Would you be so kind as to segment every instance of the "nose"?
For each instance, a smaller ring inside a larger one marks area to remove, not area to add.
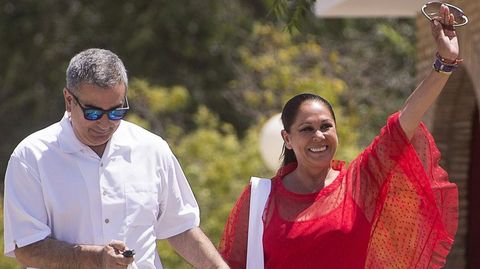
[[[323,139],[325,138],[324,133],[320,130],[316,130],[314,134],[314,139]]]
[[[112,124],[111,120],[109,119],[107,114],[103,114],[101,118],[97,120],[97,125],[103,129],[109,129]]]

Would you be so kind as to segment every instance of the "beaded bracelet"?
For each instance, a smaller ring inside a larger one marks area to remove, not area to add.
[[[437,72],[442,73],[447,75],[451,75],[453,71],[455,71],[463,60],[464,59],[456,59],[452,62],[453,61],[449,61],[444,58],[437,52],[436,55],[435,60],[433,64],[433,69]]]

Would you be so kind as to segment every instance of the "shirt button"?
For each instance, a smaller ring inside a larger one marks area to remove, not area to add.
[[[104,190],[103,193],[104,196],[107,195],[107,191]]]
[[[106,220],[105,218],[105,223],[109,224],[108,223],[110,222],[108,218]]]
[[[100,166],[103,167],[103,162],[102,163],[101,161]]]

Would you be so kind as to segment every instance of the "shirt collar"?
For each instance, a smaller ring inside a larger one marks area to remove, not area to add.
[[[76,136],[72,127],[69,112],[66,111],[60,122],[59,144],[63,151],[67,153],[73,153],[88,149],[90,148],[81,142]],[[128,132],[126,132],[123,119],[118,128],[114,133],[112,137],[108,143],[107,148],[117,149],[126,147],[130,146],[128,136],[124,135]]]
[[[67,153],[74,153],[85,149],[86,145],[85,145],[79,141],[74,132],[70,120],[70,116],[69,112],[65,111],[64,115],[60,121],[59,144],[63,151]]]

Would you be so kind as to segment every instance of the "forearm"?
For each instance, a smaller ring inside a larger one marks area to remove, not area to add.
[[[400,124],[408,139],[411,139],[423,116],[439,95],[444,87],[451,73],[456,69],[461,61],[458,59],[459,53],[458,39],[455,31],[452,25],[455,19],[446,5],[441,5],[439,12],[440,16],[432,20],[431,25],[432,35],[436,44],[437,52],[434,65],[435,71],[432,70],[428,76],[424,79],[407,100],[400,114],[399,120]]]
[[[440,94],[446,83],[449,76],[432,70],[427,77],[423,80],[409,97],[400,113],[399,120],[400,124],[408,139],[411,139],[422,118],[427,111]]]
[[[102,246],[75,245],[49,238],[44,239],[44,240],[16,249],[15,254],[17,259],[23,266],[30,267],[57,269],[92,269],[101,268],[102,262]]]
[[[168,239],[169,242],[176,251],[186,260],[196,268],[228,268],[228,265],[224,261],[212,243],[201,230],[200,228],[196,227]]]

